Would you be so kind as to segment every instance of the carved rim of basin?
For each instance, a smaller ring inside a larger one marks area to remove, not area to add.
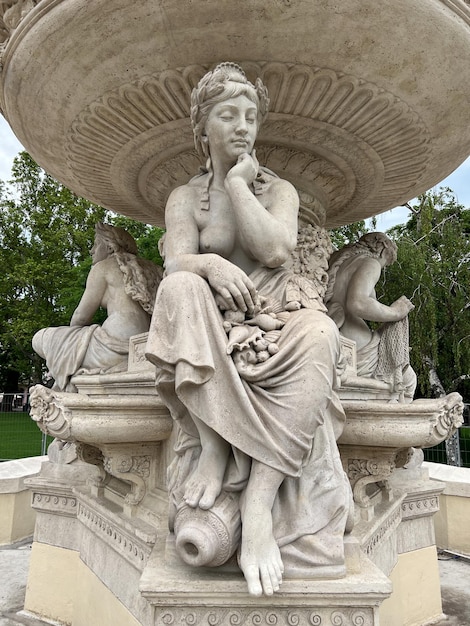
[[[463,422],[463,406],[462,397],[457,393],[452,393],[444,397],[434,400],[417,400],[409,404],[374,402],[342,401],[347,418],[344,430],[338,441],[339,445],[374,446],[386,448],[406,448],[411,447],[424,448],[431,447],[438,444],[451,435]]]
[[[462,0],[350,0],[338,1],[284,0],[208,0],[201,2],[142,0],[32,0],[27,3],[11,0],[0,8],[0,52],[3,69],[0,75],[0,109],[25,147],[43,167],[78,194],[111,209],[149,223],[162,225],[165,201],[172,188],[194,176],[200,163],[194,150],[189,122],[189,93],[206,69],[223,60],[239,61],[251,78],[260,74],[271,92],[270,115],[258,138],[259,160],[298,187],[305,219],[326,210],[326,226],[332,227],[374,215],[404,202],[436,184],[462,162],[470,152],[468,105],[470,98],[470,5]]]
[[[105,444],[162,441],[168,437],[172,429],[172,420],[167,409],[157,395],[144,396],[128,395],[118,397],[94,396],[53,391],[41,385],[31,387],[30,400],[30,415],[43,432],[63,440],[95,444]],[[417,400],[410,404],[389,403],[370,401],[342,401],[347,418],[344,430],[338,441],[339,445],[374,446],[387,448],[430,447],[439,443],[452,434],[463,422],[463,403],[460,394],[453,393],[435,400]]]
[[[66,393],[53,391],[41,385],[35,385],[30,392],[30,416],[46,434],[63,440],[97,445],[104,444],[142,443],[162,441],[170,436],[172,429],[172,420],[167,409],[156,395],[148,396],[135,395],[114,397],[102,396],[90,396],[74,393]]]

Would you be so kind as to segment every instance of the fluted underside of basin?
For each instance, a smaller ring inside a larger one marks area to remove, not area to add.
[[[260,162],[297,186],[306,218],[320,203],[326,211],[326,225],[331,227],[372,216],[405,201],[432,186],[454,169],[470,152],[468,116],[470,97],[470,7],[462,0],[397,0],[387,3],[346,0],[339,4],[329,0],[249,0],[236,3],[212,0],[199,4],[185,0],[144,0],[136,4],[123,0],[40,0],[6,39],[0,83],[0,107],[21,141],[41,165],[78,194],[114,210],[149,223],[164,224],[164,208],[169,192],[195,174],[201,164],[195,151],[189,121],[189,93],[206,70],[224,59],[240,62],[251,79],[261,75],[271,97],[270,114],[258,137],[257,151]]]

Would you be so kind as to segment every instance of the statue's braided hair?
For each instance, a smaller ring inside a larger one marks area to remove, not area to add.
[[[203,135],[207,118],[213,106],[228,99],[244,95],[256,104],[258,128],[268,115],[269,100],[267,90],[258,77],[254,85],[248,80],[243,70],[239,65],[229,62],[225,62],[218,65],[211,71],[205,74],[193,90],[191,96],[191,106],[190,115],[196,149],[205,157],[209,157],[207,144],[203,140]]]

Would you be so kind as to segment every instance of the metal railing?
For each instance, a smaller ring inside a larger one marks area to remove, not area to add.
[[[42,455],[46,454],[48,445],[53,440],[40,431],[36,424],[29,416],[28,396],[25,394],[0,394],[0,461],[12,460],[16,459]]]
[[[466,403],[464,413],[464,424],[459,428],[457,432],[446,440],[436,446],[424,450],[424,459],[432,462],[470,468],[470,405]]]

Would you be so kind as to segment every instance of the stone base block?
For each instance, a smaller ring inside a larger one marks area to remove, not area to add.
[[[436,549],[434,545],[429,547],[399,555],[397,563],[390,576],[393,586],[393,592],[390,598],[384,601],[379,610],[380,626],[422,626],[426,624],[431,624],[443,617],[441,600],[439,570]]]
[[[183,564],[179,566],[174,562],[162,564],[162,546],[156,546],[141,579],[140,592],[155,609],[154,626],[162,626],[168,624],[191,624],[195,626],[211,624],[219,626],[266,624],[306,626],[316,625],[329,626],[340,624],[344,626],[374,626],[378,624],[378,606],[391,593],[390,580],[363,555],[353,559],[354,563],[344,578],[333,580],[320,579],[314,580],[292,579],[284,580],[280,591],[269,597],[253,597],[248,595],[245,581],[241,573],[231,568],[217,570],[200,568],[196,571]]]
[[[50,497],[48,503],[36,502],[38,517],[25,607],[27,611],[74,626],[160,626],[165,624],[203,626],[265,625],[378,626],[413,626],[429,623],[441,615],[441,605],[437,556],[432,534],[432,515],[435,511],[436,486],[425,482],[377,508],[376,524],[361,522],[346,543],[347,576],[336,580],[284,580],[280,592],[271,597],[254,598],[248,595],[244,578],[236,566],[216,569],[193,568],[174,558],[166,531],[151,532],[143,519],[126,517],[114,502],[93,495],[85,485],[76,486],[71,497],[76,499],[74,527],[70,526],[72,510],[63,509],[61,498]],[[36,479],[35,502],[44,491],[40,479]],[[46,532],[55,518],[54,533]]]
[[[9,461],[0,464],[0,545],[8,545],[33,535],[35,520],[35,512],[31,507],[31,492],[24,480],[38,473],[42,463],[47,457],[34,457],[24,459]]]
[[[434,518],[434,523],[436,535],[436,544],[440,548],[470,557],[470,535],[468,531],[468,521],[470,517],[470,468],[457,467],[431,463],[424,463],[431,477],[440,483],[444,489],[439,499],[439,510]]]
[[[264,624],[307,626],[315,625],[378,626],[378,607],[391,590],[390,581],[364,557],[361,563],[361,572],[348,574],[346,578],[337,581],[319,580],[315,581],[295,580],[284,581],[282,592],[272,597],[254,598],[247,594],[245,582],[241,574],[214,572],[192,574],[189,568],[164,568],[158,558],[147,568],[141,580],[139,589],[134,580],[130,581],[135,596],[144,596],[149,604],[147,614],[135,615],[116,596],[115,591],[87,566],[79,552],[35,542],[32,551],[25,609],[28,613],[66,625],[81,626],[157,626],[169,624],[226,626]],[[121,570],[121,577],[126,577],[125,568]]]
[[[140,622],[136,619],[105,585],[81,560],[78,552],[40,543],[34,543],[32,549],[29,576],[25,602],[25,611],[46,619],[66,625],[81,626],[140,626]]]
[[[284,581],[281,592],[270,598],[253,598],[247,595],[244,579],[231,573],[223,573],[192,576],[186,571],[149,565],[140,582],[140,592],[153,607],[145,619],[134,616],[97,575],[92,572],[81,559],[78,552],[35,542],[32,550],[30,571],[25,606],[26,611],[48,619],[75,626],[159,626],[168,624],[229,626],[238,625],[283,625],[362,626],[422,626],[442,616],[439,588],[439,575],[435,548],[431,547],[401,555],[391,575],[393,594],[381,604],[391,589],[390,581],[364,557],[360,573],[350,574],[340,581]]]

